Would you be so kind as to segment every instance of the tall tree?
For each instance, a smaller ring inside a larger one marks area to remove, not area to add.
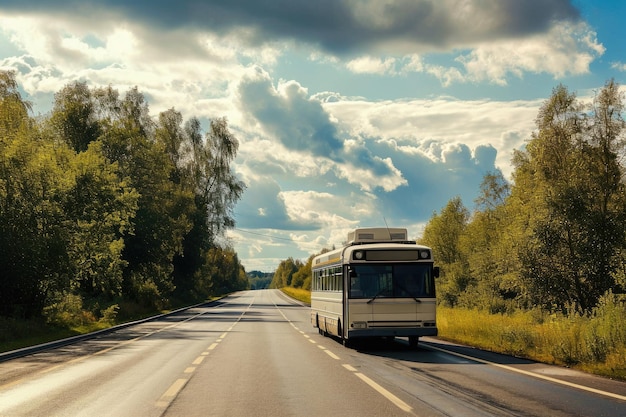
[[[69,181],[62,161],[68,161],[68,148],[45,141],[27,113],[31,106],[20,98],[13,72],[0,72],[0,254],[0,315],[31,317],[40,314],[50,292],[65,284],[68,277],[68,260],[65,250],[68,237],[62,203]]]
[[[521,203],[518,207],[525,213],[528,229],[527,242],[521,249],[522,275],[527,283],[530,297],[548,309],[574,307],[581,312],[590,311],[602,293],[611,287],[611,276],[614,269],[612,259],[623,242],[623,192],[617,155],[623,123],[621,119],[621,99],[612,81],[601,92],[590,109],[586,109],[564,86],[558,86],[541,108],[537,120],[538,131],[533,135],[525,152],[518,152],[515,161],[515,184],[512,195]]]
[[[201,200],[206,206],[206,213],[208,217],[209,230],[213,236],[219,235],[223,230],[234,226],[234,220],[232,216],[234,205],[242,195],[246,185],[237,178],[232,169],[231,164],[237,154],[239,143],[236,137],[229,131],[226,119],[222,118],[211,121],[210,129],[205,138],[205,145],[200,150],[195,159],[196,164],[198,189]]]
[[[461,238],[467,226],[469,219],[469,213],[458,196],[449,201],[439,214],[435,213],[426,225],[420,242],[432,248],[436,261],[442,268],[442,273],[439,279],[439,293],[444,303],[455,305],[461,292],[465,291],[471,280],[467,258],[461,247]]]
[[[74,158],[70,167],[73,177],[72,186],[69,188],[65,202],[65,212],[68,217],[68,227],[71,232],[67,249],[71,264],[72,288],[89,297],[121,295],[124,268],[129,264],[123,259],[124,239],[133,233],[133,218],[137,209],[138,193],[134,188],[130,187],[128,179],[119,179],[116,166],[105,159],[101,152],[99,142],[95,142]]]
[[[171,181],[172,173],[175,168],[163,142],[155,140],[154,135],[156,127],[150,118],[148,108],[142,95],[136,89],[132,89],[120,100],[114,91],[101,89],[97,96],[102,109],[101,113],[107,116],[103,123],[104,130],[101,136],[103,152],[111,161],[116,162],[119,167],[121,177],[130,179],[130,184],[139,194],[137,211],[133,220],[133,234],[126,237],[123,253],[124,259],[129,264],[125,271],[125,291],[145,303],[150,304],[156,301],[158,307],[167,303],[170,295],[175,287],[172,276],[174,255],[181,253],[183,236],[190,230],[191,225],[186,211],[190,197],[176,184]]]
[[[517,274],[516,252],[511,244],[513,241],[509,225],[510,223],[506,206],[509,195],[510,186],[499,170],[485,174],[480,187],[480,193],[476,201],[476,210],[460,238],[460,246],[467,259],[472,280],[472,285],[468,287],[460,297],[459,303],[466,307],[476,307],[494,312],[502,312],[514,307],[514,301],[519,293]]]
[[[97,117],[95,105],[91,91],[85,82],[75,82],[65,86],[63,89],[55,94],[55,100],[51,117],[51,122],[60,137],[71,147],[77,152],[81,152],[87,150],[88,145],[98,139],[100,132],[100,125]]]

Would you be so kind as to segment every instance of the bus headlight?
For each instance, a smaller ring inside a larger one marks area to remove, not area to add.
[[[422,259],[429,259],[430,257],[430,251],[426,250],[420,250],[419,253],[419,258]]]
[[[356,251],[354,254],[354,258],[358,260],[363,260],[364,258],[364,251]]]
[[[367,327],[367,322],[352,322],[350,326],[355,329],[366,329]]]

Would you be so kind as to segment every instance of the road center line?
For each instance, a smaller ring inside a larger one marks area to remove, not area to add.
[[[324,349],[324,352],[330,356],[332,358],[336,360],[338,360],[340,359],[337,355],[330,351],[331,350]]]
[[[353,373],[363,381],[369,385],[399,408],[406,412],[412,412],[412,407],[407,404],[387,390],[371,379],[363,374],[359,372]]]
[[[399,408],[404,411],[409,413],[412,412],[413,408],[374,381],[356,370],[355,368],[348,364],[343,364],[343,367],[352,372],[363,381],[373,388]],[[311,343],[316,344],[316,342],[301,330],[294,326],[281,310],[275,304],[275,306],[283,317]],[[338,356],[326,348],[320,345],[317,346],[333,359],[340,360]]]
[[[157,402],[157,406],[165,409],[178,394],[186,384],[188,381],[188,379],[177,379],[162,396],[160,400]]]

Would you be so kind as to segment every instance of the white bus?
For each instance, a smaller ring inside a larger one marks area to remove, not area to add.
[[[420,336],[437,336],[436,315],[435,278],[439,275],[439,268],[433,266],[432,250],[407,239],[407,229],[391,228],[361,228],[349,233],[347,244],[343,247],[316,256],[312,262],[311,307],[311,321],[321,334],[337,336],[346,344],[354,338],[377,337],[408,337],[410,347],[416,347]]]

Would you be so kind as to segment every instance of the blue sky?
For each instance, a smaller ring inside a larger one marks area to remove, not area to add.
[[[135,86],[147,97],[152,114],[174,107],[186,117],[196,116],[205,122],[215,117],[226,117],[241,146],[234,168],[248,188],[235,210],[236,228],[227,235],[247,270],[271,271],[287,257],[304,260],[322,248],[341,244],[352,228],[385,225],[408,228],[411,237],[420,237],[424,224],[452,198],[458,195],[471,210],[484,174],[498,169],[510,177],[512,150],[522,148],[533,131],[538,108],[560,82],[587,100],[611,78],[624,85],[626,74],[626,2],[586,0],[305,0],[185,0],[173,1],[3,0],[0,4],[0,68],[16,70],[19,83],[37,113],[44,114],[51,109],[54,93],[70,82],[81,79],[93,86],[111,85],[123,92]]]

